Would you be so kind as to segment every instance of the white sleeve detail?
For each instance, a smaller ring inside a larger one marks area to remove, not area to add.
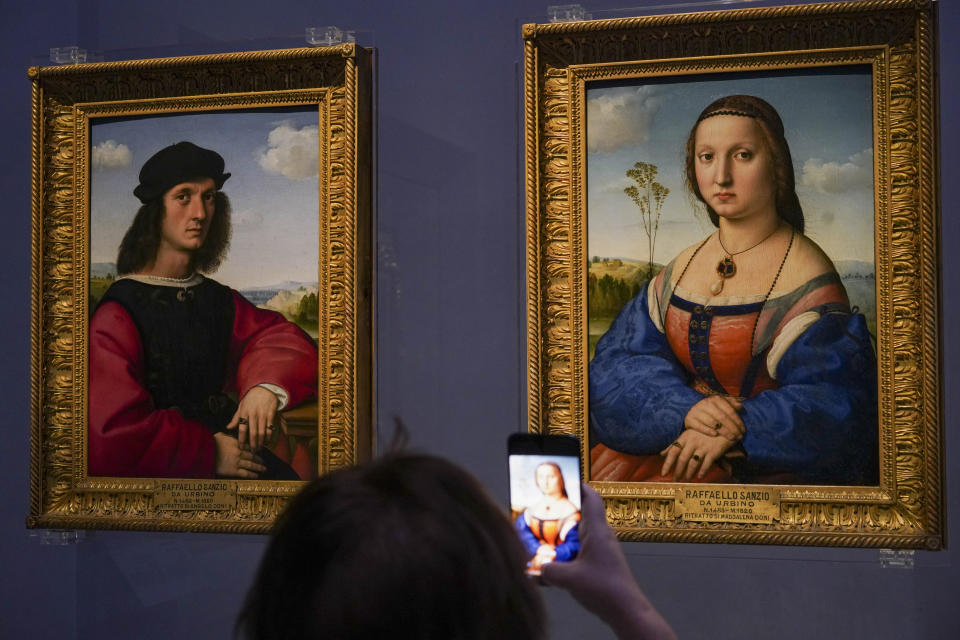
[[[776,370],[781,358],[797,338],[821,317],[821,314],[815,311],[809,311],[800,314],[789,321],[783,328],[772,344],[766,360],[768,373],[772,379],[776,379]]]
[[[647,288],[647,292],[648,314],[652,322],[660,333],[664,333],[663,325],[660,313],[660,307],[656,293],[656,288],[652,279]]]
[[[267,383],[261,383],[255,386],[258,386],[264,388],[273,393],[277,397],[278,403],[277,411],[283,410],[286,406],[289,400],[289,395],[283,388],[273,384]]]

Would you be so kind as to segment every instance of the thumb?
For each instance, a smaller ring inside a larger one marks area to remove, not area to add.
[[[225,427],[227,430],[236,429],[239,423],[239,408],[234,414],[230,422]]]
[[[541,566],[541,582],[547,585],[567,588],[571,585],[576,583],[579,568],[577,563],[575,562],[553,562],[547,563]]]

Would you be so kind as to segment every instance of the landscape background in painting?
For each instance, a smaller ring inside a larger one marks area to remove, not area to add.
[[[90,313],[116,275],[116,251],[141,202],[133,195],[142,163],[162,148],[185,139],[223,155],[227,172],[232,174],[221,189],[231,198],[232,237],[229,253],[218,271],[210,276],[239,292],[255,305],[278,311],[316,338],[318,334],[318,113],[316,107],[309,108],[251,110],[92,120],[91,128]]]
[[[872,77],[869,65],[756,74],[721,74],[633,80],[615,83],[595,83],[587,87],[587,220],[589,359],[593,356],[594,347],[624,304],[634,297],[643,283],[686,247],[716,231],[703,208],[687,190],[683,177],[686,138],[701,111],[716,98],[733,94],[750,94],[765,99],[780,113],[791,152],[796,179],[796,190],[805,214],[805,234],[818,244],[833,261],[853,304],[865,315],[871,333],[876,336]],[[634,183],[625,173],[639,161],[657,166],[656,180],[670,190],[663,204],[652,256],[638,207],[623,190]]]

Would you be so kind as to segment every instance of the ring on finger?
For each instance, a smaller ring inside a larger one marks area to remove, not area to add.
[[[239,419],[238,417],[238,424],[243,425],[249,425],[249,423],[248,419],[244,417],[240,417]]]
[[[691,456],[693,460],[694,460],[699,463],[702,459],[700,455],[695,453]]]
[[[671,442],[670,446],[674,446],[682,450],[683,449],[683,445],[677,441],[676,440],[672,442]]]
[[[713,429],[716,431],[718,431],[720,430],[722,426],[721,423],[718,422],[713,425]]]
[[[267,431],[272,431],[275,429],[275,425],[271,424],[268,424],[266,427]]]

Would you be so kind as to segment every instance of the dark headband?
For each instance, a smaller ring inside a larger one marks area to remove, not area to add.
[[[727,115],[746,117],[757,119],[763,119],[759,113],[749,111],[733,109],[721,109],[719,110],[711,111],[700,116],[697,121],[698,123],[703,120],[714,116]]]

